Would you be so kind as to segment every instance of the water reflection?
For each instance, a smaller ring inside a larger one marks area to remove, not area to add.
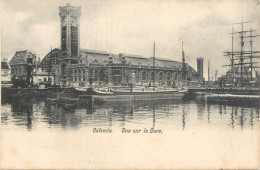
[[[210,106],[211,105],[207,104],[207,115],[209,125],[210,123],[210,111],[211,113],[210,109]]]
[[[235,105],[219,103],[210,103],[199,101],[162,100],[158,101],[143,101],[105,102],[93,103],[85,105],[84,102],[80,104],[62,105],[55,103],[51,103],[43,99],[34,99],[27,98],[20,100],[2,100],[2,108],[1,123],[2,127],[19,127],[33,130],[39,125],[48,128],[70,128],[93,127],[99,126],[102,127],[135,127],[143,124],[149,128],[154,128],[162,126],[167,126],[183,130],[195,128],[198,126],[207,127],[235,128],[244,129],[250,128],[253,129],[259,122],[259,107],[250,107],[243,105]]]
[[[234,107],[232,107],[231,110],[231,127],[234,128]],[[236,113],[237,115],[237,112]]]
[[[58,106],[58,104],[50,104],[46,103],[45,102],[46,106],[44,110],[43,109],[44,121],[47,122],[50,126],[59,124],[63,127],[69,126],[73,127],[77,127],[81,124],[82,120],[82,115],[75,112],[75,109]]]
[[[3,112],[3,116],[1,116],[1,118],[3,117],[5,118],[1,121],[8,121],[9,119],[8,113],[9,114],[11,115],[13,119],[12,118],[13,123],[17,126],[26,126],[28,130],[31,130],[33,125],[32,120],[33,122],[33,110],[34,104],[32,103],[36,103],[39,101],[33,101],[32,99],[28,98],[23,98],[23,100],[13,100],[11,103],[11,105],[9,113],[5,112]],[[10,103],[10,100],[9,102],[4,100],[2,103],[4,103],[4,105],[9,105],[6,103]]]
[[[183,126],[183,131],[185,128],[185,121],[186,123],[185,118],[186,114],[185,109],[185,105],[183,108],[182,120]]]

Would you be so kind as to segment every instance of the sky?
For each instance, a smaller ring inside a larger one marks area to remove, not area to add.
[[[260,0],[220,0],[216,1],[212,0],[146,0],[126,0],[122,1],[116,0],[87,0],[81,1],[75,0],[71,1],[61,0],[2,0],[0,2],[1,20],[1,56],[10,60],[17,50],[28,50],[36,53],[42,59],[51,49],[60,47],[60,29],[59,6],[64,6],[68,3],[74,6],[81,6],[80,29],[80,46],[84,49],[88,49],[105,51],[117,54],[121,53],[141,55],[145,57],[151,57],[153,54],[153,43],[156,42],[156,57],[174,60],[181,61],[182,57],[181,46],[181,38],[183,41],[186,58],[186,62],[196,70],[196,60],[199,56],[204,58],[204,75],[207,80],[207,67],[210,59],[210,71],[212,75],[217,70],[219,76],[225,73],[228,68],[221,66],[229,63],[229,58],[222,55],[227,50],[231,51],[231,37],[232,25],[235,31],[241,31],[241,24],[235,24],[241,22],[243,16],[243,21],[255,21],[249,24],[244,24],[244,29],[258,29],[260,25]],[[240,50],[239,37],[234,37],[234,50]],[[254,45],[254,50],[260,50],[260,39],[258,36]],[[245,39],[246,49],[248,46],[248,39]],[[259,29],[254,34],[260,34]]]

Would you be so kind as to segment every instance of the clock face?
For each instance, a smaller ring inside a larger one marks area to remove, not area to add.
[[[67,18],[66,17],[62,17],[62,26],[66,26],[67,24]]]

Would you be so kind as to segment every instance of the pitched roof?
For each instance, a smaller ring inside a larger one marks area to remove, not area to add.
[[[124,53],[116,54],[112,54],[105,51],[92,50],[88,49],[80,49],[80,56],[82,60],[86,59],[87,58],[89,62],[90,63],[94,64],[98,62],[98,63],[103,65],[107,64],[110,54],[112,57],[113,63],[120,63],[123,61],[122,60],[121,56],[125,57],[126,63],[126,64],[137,65],[141,64],[140,65],[146,66],[149,64],[151,67],[153,64],[153,59],[152,57],[148,58],[140,55],[128,54],[122,54]],[[180,62],[156,57],[155,61],[155,65],[161,67],[172,67],[176,69],[180,69],[182,67],[182,63]],[[195,72],[195,70],[191,67],[188,64],[187,67]]]
[[[31,52],[27,50],[22,50],[24,51],[16,51],[15,55],[13,56],[9,63],[10,65],[14,64],[14,62],[19,64],[20,63],[24,62],[28,56],[32,57],[32,53]],[[28,55],[29,54],[31,55]]]
[[[29,50],[25,50],[21,51],[16,51],[15,55],[22,55],[22,56],[26,54],[28,51]]]

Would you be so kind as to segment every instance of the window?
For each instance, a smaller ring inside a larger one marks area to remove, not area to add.
[[[159,80],[163,80],[163,73],[161,71],[159,74]]]
[[[71,52],[72,56],[78,56],[78,28],[74,26],[71,26]]]
[[[83,69],[83,81],[85,81],[85,69]]]
[[[142,74],[142,79],[143,81],[147,79],[147,75],[146,71],[143,71]]]
[[[67,32],[66,29],[67,31],[66,27],[62,27],[62,51],[66,51],[67,50],[66,45],[67,47],[67,41],[66,43],[67,39],[67,35],[66,37]]]
[[[94,81],[97,81],[98,76],[98,72],[96,68],[95,70],[95,74]]]
[[[171,78],[171,74],[169,73],[167,73],[167,80],[169,81]]]
[[[77,81],[77,70],[74,70],[74,81]]]
[[[70,78],[73,82],[73,70],[70,70]]]
[[[78,72],[79,76],[79,81],[81,81],[81,70],[79,68]]]
[[[19,68],[19,74],[23,73],[22,72],[22,68]]]
[[[105,74],[103,69],[101,69],[100,72],[100,81],[104,81],[105,77]]]
[[[151,72],[151,80],[154,80],[154,72]]]
[[[174,78],[176,81],[178,78],[178,74],[176,72]]]
[[[33,63],[33,59],[31,58],[27,58],[27,62],[28,64],[32,64]]]
[[[89,77],[92,78],[93,76],[93,72],[91,68],[89,71]]]

